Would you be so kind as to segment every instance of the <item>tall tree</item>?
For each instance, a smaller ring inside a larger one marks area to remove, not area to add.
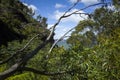
[[[51,40],[53,40],[54,32],[56,27],[60,22],[62,19],[70,16],[74,14],[85,14],[87,13],[79,13],[79,11],[76,11],[70,14],[68,14],[78,3],[79,0],[71,6],[58,20],[51,28],[51,32],[48,30],[44,28],[40,27],[33,27],[39,24],[38,21],[34,20],[31,16],[25,13],[22,14],[26,14],[25,19],[27,18],[28,22],[32,22],[30,25],[30,23],[23,26],[22,29],[26,31],[21,32],[19,32],[27,36],[26,40],[25,38],[22,43],[17,42],[19,41],[14,41],[9,43],[7,48],[3,46],[1,48],[2,55],[5,53],[10,53],[0,58],[3,61],[0,61],[0,71],[1,71],[0,75],[0,79],[2,80],[7,79],[7,78],[12,80],[17,79],[15,80],[22,79],[20,80],[27,79],[31,79],[40,80],[38,79],[45,80],[50,79],[67,80],[65,79],[72,80],[86,80],[90,79],[101,80],[116,80],[120,79],[120,74],[119,67],[120,69],[119,57],[120,59],[119,54],[120,49],[119,47],[120,43],[119,39],[120,33],[119,23],[120,23],[119,9],[117,5],[115,10],[111,10],[106,7],[105,5],[100,8],[95,10],[96,11],[92,14],[87,14],[87,15],[91,16],[89,18],[85,20],[80,22],[75,28],[75,30],[70,37],[68,42],[73,45],[69,50],[65,50],[64,48],[60,47],[55,47],[51,53],[48,52],[51,45]],[[103,3],[99,3],[91,5],[81,9],[79,10],[83,10],[92,6],[98,5],[101,4],[107,4],[102,2]],[[47,19],[45,17],[42,22],[44,24],[41,26],[45,27]],[[66,33],[59,40],[63,38],[67,33]],[[118,4],[113,0],[115,4],[113,5]],[[22,12],[21,8],[19,12]],[[15,19],[14,26],[16,22],[16,20]],[[21,21],[20,24],[23,20],[19,20]],[[74,29],[71,29],[69,32]],[[54,48],[54,43],[53,46]],[[3,59],[6,58],[8,59]],[[40,75],[35,75],[38,74]]]

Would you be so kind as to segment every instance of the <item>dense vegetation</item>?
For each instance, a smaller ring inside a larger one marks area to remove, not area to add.
[[[51,38],[51,39],[47,45],[43,48],[32,58],[26,63],[22,65],[24,70],[24,66],[38,70],[40,72],[32,70],[31,72],[27,71],[17,70],[19,71],[6,79],[7,80],[119,80],[120,78],[120,4],[119,0],[113,0],[112,6],[114,6],[114,9],[112,9],[108,8],[109,4],[104,5],[101,7],[95,10],[93,13],[89,14],[88,18],[84,20],[79,22],[79,23],[76,27],[67,41],[70,45],[70,48],[66,50],[62,47],[59,47],[55,46],[51,53],[48,53],[52,43],[54,42],[53,38]],[[0,34],[0,61],[5,61],[3,60],[7,59],[18,51],[20,55],[17,55],[4,64],[0,64],[0,72],[2,72],[6,70],[15,63],[19,61],[22,57],[30,52],[35,49],[35,47],[39,44],[44,42],[48,35],[49,35],[50,31],[46,29],[47,25],[46,20],[47,22],[47,19],[43,17],[39,16],[37,20],[32,18],[33,12],[24,5],[18,0],[1,0],[0,3],[0,27],[1,25]],[[37,34],[39,34],[24,50],[20,51],[18,50],[22,49],[29,40]]]

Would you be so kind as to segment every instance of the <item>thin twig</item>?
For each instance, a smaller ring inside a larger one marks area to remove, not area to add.
[[[3,80],[12,75],[16,72],[19,71],[20,67],[21,69],[21,65],[22,65],[28,61],[32,58],[35,56],[33,55],[36,55],[39,51],[40,50],[45,47],[53,35],[55,30],[55,28],[60,22],[63,18],[66,18],[64,17],[74,6],[79,2],[76,2],[73,6],[73,7],[69,8],[68,11],[66,11],[63,15],[63,17],[62,15],[54,25],[51,32],[47,38],[46,41],[41,44],[40,44],[31,52],[27,54],[19,61],[14,64],[8,69],[1,73],[0,74],[0,79]],[[88,6],[77,11],[73,13],[73,14],[80,11],[81,10],[83,10],[92,6],[99,5],[99,4],[103,4],[104,3],[101,3],[97,4],[96,4]],[[67,34],[66,32],[65,36]],[[72,14],[71,13],[71,15],[72,15]],[[71,29],[71,31],[72,31],[72,30]]]
[[[79,0],[77,0],[77,2],[73,4],[74,5],[70,7],[58,20],[50,29],[52,29],[49,36],[48,36],[47,40],[49,40],[52,35],[54,34],[55,28],[60,22],[63,18],[67,18],[65,16],[69,11],[73,9],[73,7],[74,7],[78,4]]]
[[[50,49],[48,53],[51,53],[52,50],[56,44],[60,41],[70,32],[76,28],[77,27],[74,27],[72,28],[68,31],[55,42]]]
[[[68,17],[74,14],[78,14],[76,13],[83,14],[79,12],[83,10],[84,10],[90,7],[98,5],[104,4],[106,3],[99,3],[91,5],[90,5],[81,9],[75,11],[69,14],[64,16],[64,17]],[[85,12],[84,14],[86,14]]]
[[[18,55],[19,53],[20,55],[20,52],[24,51],[33,40],[38,36],[40,35],[38,34],[36,35],[30,39],[28,43],[21,49],[17,51],[12,55],[10,57],[3,61],[0,61],[0,65],[5,63],[12,59],[14,57]]]

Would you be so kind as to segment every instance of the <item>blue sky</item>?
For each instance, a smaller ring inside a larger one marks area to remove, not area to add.
[[[28,6],[28,7],[33,9],[34,12],[35,10],[35,16],[39,15],[40,14],[42,16],[47,18],[48,19],[47,24],[48,22],[48,28],[52,26],[65,11],[74,4],[75,1],[76,3],[76,0],[21,0],[24,4]],[[56,27],[55,34],[56,34],[54,38],[57,39],[61,37],[66,32],[70,29],[76,26],[80,20],[84,20],[83,19],[82,17],[86,18],[88,17],[86,15],[82,15],[82,16],[81,18],[80,16],[76,14],[77,15],[73,15],[65,19],[63,19],[61,23]],[[84,8],[84,7],[92,4],[99,3],[99,0],[81,0],[77,6],[72,9],[69,13],[70,13],[79,9]],[[80,12],[89,12],[89,13],[93,12],[96,7],[92,7],[87,9],[83,11]],[[68,35],[70,35],[69,33]]]

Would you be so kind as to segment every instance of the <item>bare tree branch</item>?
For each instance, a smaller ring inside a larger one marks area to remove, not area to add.
[[[64,12],[66,13],[61,17],[65,18],[70,16],[74,14],[84,14],[89,16],[91,14],[87,13],[80,13],[79,11],[83,10],[92,6],[94,6],[99,5],[104,3],[98,3],[96,4],[87,6],[87,7],[80,9],[70,14],[66,15],[64,15],[68,13]],[[48,53],[51,53],[52,50],[57,43],[62,39],[71,31],[75,28],[75,27],[71,29],[67,32],[54,43],[50,49]],[[69,12],[71,10],[66,11]],[[70,9],[72,9],[71,7]],[[76,3],[75,2],[75,4],[76,4]],[[47,56],[48,58],[48,55]]]
[[[80,13],[80,11],[84,10],[90,7],[103,4],[107,4],[105,3],[99,3],[91,5],[90,5],[86,7],[75,11],[67,15],[62,16],[65,18],[70,16],[74,14],[84,14],[89,15],[86,13]]]
[[[48,38],[47,37],[47,41],[54,32],[55,28],[60,22],[63,18],[66,18],[74,14],[82,14],[89,15],[91,14],[86,13],[82,13],[78,12],[81,11],[90,7],[103,4],[107,4],[105,3],[99,3],[87,6],[87,7],[80,9],[71,13],[67,15],[66,14],[71,10],[78,4],[79,0],[77,0],[77,2],[73,4],[73,6],[68,9],[58,20],[50,29],[52,29],[50,34]]]
[[[45,41],[45,42],[39,45],[38,47],[28,54],[27,54],[21,59],[11,67],[7,70],[1,73],[0,74],[0,79],[3,80],[10,76],[20,69],[21,65],[25,64],[27,61],[33,57],[34,57],[34,54],[35,56],[38,52],[38,51],[44,47],[45,47],[45,46],[48,42],[49,41]]]
[[[48,53],[51,53],[52,50],[56,44],[60,41],[70,32],[76,28],[74,27],[72,28],[68,31],[55,42],[50,49]]]
[[[21,63],[17,63],[12,66],[12,67],[5,71],[1,73],[0,74],[0,80],[4,80],[8,77],[15,73],[19,67],[20,67]]]
[[[17,51],[12,55],[10,57],[3,61],[0,61],[0,65],[5,63],[12,59],[14,57],[18,55],[19,53],[20,55],[20,52],[24,51],[33,40],[38,36],[40,35],[38,34],[36,35],[30,39],[28,43],[21,49]]]
[[[51,36],[54,34],[55,28],[60,22],[63,18],[67,18],[65,17],[64,17],[69,11],[73,9],[73,7],[74,7],[78,4],[79,0],[77,0],[77,2],[73,4],[73,6],[68,9],[58,20],[51,28],[52,29],[50,34],[47,39],[48,40],[50,39],[50,35]]]
[[[46,42],[42,42],[44,43],[38,45],[33,51],[27,54],[12,66],[7,70],[3,71],[5,72],[0,73],[0,79],[3,80],[12,75],[16,72],[20,70],[18,69],[21,69],[21,66],[26,63],[28,62],[26,61],[28,61],[38,53],[38,51],[45,47],[48,42],[49,42],[53,35],[55,30],[55,28],[60,22],[63,18],[67,18],[65,16],[69,17],[70,16],[73,14],[74,14],[80,11],[81,10],[83,10],[92,6],[96,6],[97,5],[102,4],[104,3],[100,3],[88,6],[79,10],[72,13],[68,15],[66,15],[78,2],[79,0],[76,2],[76,3],[63,14],[54,25],[53,27],[52,25],[52,30],[49,35],[45,41]],[[31,69],[27,68],[25,69],[29,70]],[[71,30],[69,32],[73,30],[71,28]],[[63,36],[61,39],[65,36],[64,35]],[[66,35],[68,33],[64,34]],[[37,72],[36,70],[35,72]]]

